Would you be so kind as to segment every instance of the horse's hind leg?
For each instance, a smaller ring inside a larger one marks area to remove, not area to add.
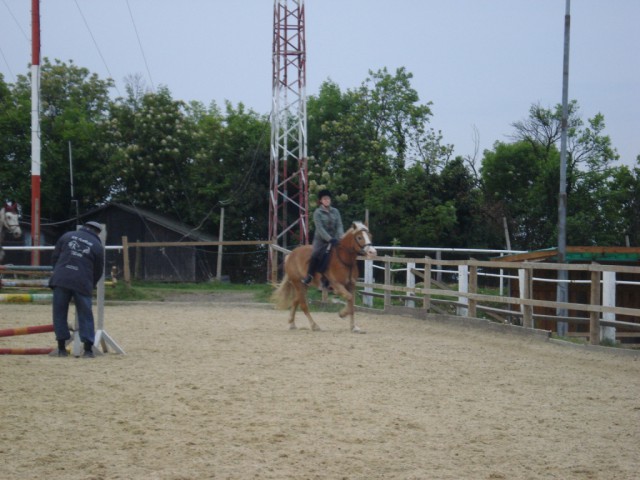
[[[304,302],[301,302],[300,307],[309,321],[311,330],[316,331],[321,331],[322,329],[313,319],[311,315],[307,304],[305,300]]]
[[[307,303],[306,287],[300,286],[299,288],[296,284],[295,290],[296,289],[295,299],[291,305],[291,315],[289,318],[289,329],[293,331],[296,327],[294,321],[294,317],[296,312],[296,308],[300,307],[300,309],[305,315],[309,321],[309,325],[311,326],[311,330],[317,331],[322,330],[314,320],[309,311],[309,306]]]
[[[316,331],[322,331],[322,328],[315,322],[310,314],[310,313],[308,308],[305,303],[305,307],[301,307],[306,316],[309,321],[311,330]]]
[[[297,328],[295,324],[295,315],[298,305],[298,301],[294,300],[290,308],[289,324],[289,328],[290,330],[294,330]]]

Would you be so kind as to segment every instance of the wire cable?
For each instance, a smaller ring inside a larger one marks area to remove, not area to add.
[[[11,76],[13,82],[15,82],[16,77],[14,75],[1,47],[0,48],[0,56],[2,56],[2,58],[6,66],[8,71]]]
[[[23,36],[27,42],[28,43],[30,43],[30,37],[27,35],[15,16],[11,10],[6,2],[6,0],[2,0],[9,13],[18,27],[21,32],[22,32]]]
[[[150,71],[147,60],[141,41],[139,34],[133,15],[129,2],[129,0],[126,0],[127,7],[129,12],[138,43],[144,62],[152,87],[152,91],[156,92],[155,86]]]
[[[73,0],[77,8],[84,23],[98,53],[105,67],[110,78],[114,80],[114,86],[119,95],[122,96],[115,82],[114,76],[113,76],[103,55],[88,23],[85,16],[82,11],[79,4],[78,4],[77,0]]]

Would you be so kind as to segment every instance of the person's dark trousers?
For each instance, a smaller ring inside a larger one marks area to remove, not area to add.
[[[53,320],[55,336],[58,341],[65,341],[70,339],[70,332],[68,326],[68,313],[70,300],[73,298],[78,316],[78,324],[80,338],[83,343],[93,345],[95,333],[94,320],[92,309],[92,297],[83,295],[72,290],[61,287],[53,287]]]

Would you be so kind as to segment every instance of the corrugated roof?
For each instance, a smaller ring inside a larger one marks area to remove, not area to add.
[[[184,223],[172,219],[166,216],[135,206],[112,202],[86,213],[81,217],[93,217],[98,213],[109,208],[117,208],[129,213],[136,215],[145,220],[156,224],[171,230],[184,236],[184,240],[199,241],[217,241],[217,237],[206,234],[202,232],[198,231]]]

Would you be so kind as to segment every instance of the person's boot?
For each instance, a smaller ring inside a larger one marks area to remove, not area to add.
[[[61,357],[66,357],[69,355],[66,349],[66,341],[64,340],[57,340],[57,349],[55,349],[49,354],[50,356]]]
[[[93,344],[85,341],[84,345],[84,349],[83,358],[95,358],[95,354],[93,352]]]

